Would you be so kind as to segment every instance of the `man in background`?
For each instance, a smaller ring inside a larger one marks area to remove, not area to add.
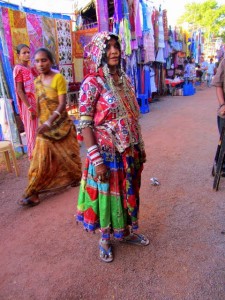
[[[206,82],[206,78],[208,67],[208,63],[209,62],[205,61],[204,56],[201,56],[200,59],[200,66],[202,73],[203,71],[202,78],[202,85],[204,85],[205,80]]]
[[[215,63],[213,63],[213,59],[211,57],[210,62],[208,65],[207,76],[207,86],[210,87],[211,87],[212,77],[214,76],[215,68]]]

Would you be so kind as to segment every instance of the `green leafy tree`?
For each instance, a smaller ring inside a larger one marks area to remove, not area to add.
[[[183,15],[179,18],[177,23],[180,25],[186,22],[190,24],[192,28],[201,28],[205,30],[206,36],[208,40],[212,37],[222,37],[225,42],[225,5],[220,5],[214,0],[207,0],[201,3],[197,2],[193,2],[185,5],[185,11]]]

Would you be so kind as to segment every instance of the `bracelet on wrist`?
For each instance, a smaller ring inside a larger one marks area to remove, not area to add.
[[[225,103],[224,103],[220,105],[219,108],[223,107],[224,105],[225,107]]]
[[[48,121],[46,121],[42,124],[48,126],[50,129],[51,127],[51,123]]]
[[[56,113],[59,117],[61,114],[59,111],[56,110],[52,112]]]
[[[88,148],[88,154],[91,161],[94,166],[95,166],[99,165],[103,163],[103,160],[101,155],[98,149],[98,146],[96,145],[94,145]]]
[[[97,161],[93,162],[93,165],[96,166],[103,164],[103,159],[102,158]]]
[[[94,145],[92,146],[87,149],[88,154],[89,153],[92,151],[99,148],[98,147],[97,145]]]

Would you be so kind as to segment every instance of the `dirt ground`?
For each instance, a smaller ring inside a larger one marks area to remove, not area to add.
[[[3,163],[0,168],[0,299],[38,300],[115,299],[194,300],[216,300],[225,299],[225,237],[222,233],[225,229],[225,179],[221,179],[219,191],[215,192],[212,188],[213,180],[211,176],[211,169],[218,141],[218,134],[216,124],[216,113],[217,103],[214,88],[205,88],[193,96],[184,97],[180,96],[164,97],[151,105],[151,112],[142,116],[140,120],[146,147],[147,161],[144,169],[141,193],[140,230],[150,238],[149,247],[140,247],[114,242],[114,262],[106,265],[98,259],[98,245],[99,233],[91,234],[84,231],[74,220],[75,207],[79,188],[70,188],[61,193],[42,198],[42,204],[32,208],[22,208],[15,204],[22,194],[27,182],[28,159],[24,157],[18,160],[21,174],[18,178],[12,173],[8,174]],[[150,177],[157,177],[161,186],[151,186]],[[82,146],[81,152],[84,159],[85,150]]]

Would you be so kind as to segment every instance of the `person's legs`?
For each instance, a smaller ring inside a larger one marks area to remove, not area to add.
[[[100,259],[105,262],[112,262],[113,260],[112,246],[110,240],[110,234],[108,237],[108,233],[106,236],[103,232],[100,240],[99,243],[99,251],[100,249],[99,255]]]
[[[223,127],[225,126],[225,118],[220,118],[222,117],[217,116],[217,122],[219,134],[221,135]]]
[[[222,117],[217,116],[217,122],[219,134],[221,135],[223,127],[225,126],[225,118],[220,118]],[[222,176],[225,177],[225,166],[223,163],[222,172]]]
[[[210,87],[210,74],[207,73],[207,86]]]
[[[212,77],[214,75],[210,74],[209,73],[209,78],[208,87],[211,87]]]

